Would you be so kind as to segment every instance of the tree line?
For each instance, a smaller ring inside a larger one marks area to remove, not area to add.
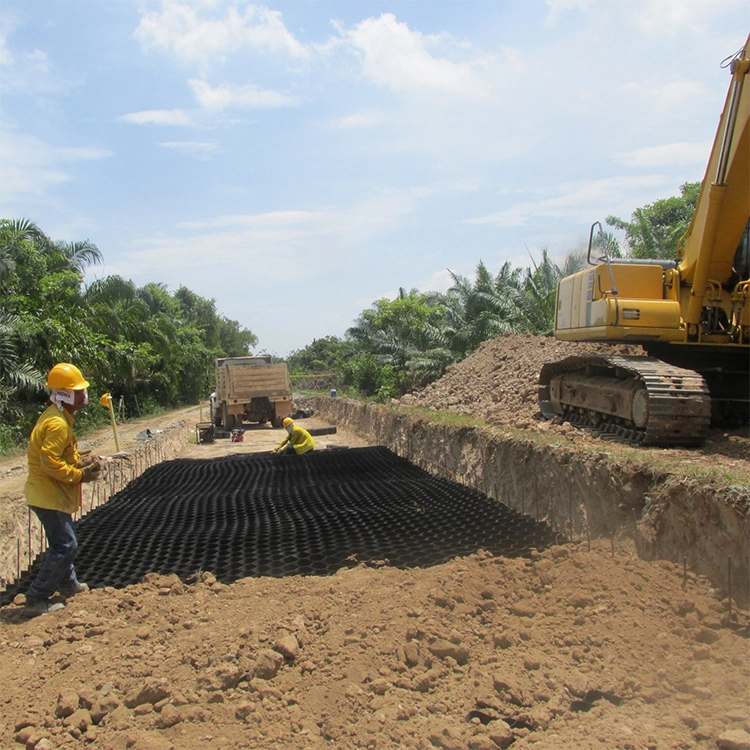
[[[569,252],[561,265],[555,264],[544,249],[539,260],[525,269],[513,268],[507,261],[495,275],[480,260],[473,280],[451,272],[453,285],[443,294],[400,289],[396,299],[382,298],[363,311],[342,338],[330,336],[317,340],[290,355],[288,360],[293,373],[336,372],[342,389],[384,400],[418,389],[441,377],[448,365],[460,361],[477,349],[482,342],[509,332],[548,336],[553,334],[557,284],[559,280],[581,269],[586,263],[586,250]],[[598,240],[612,257],[653,258],[675,258],[679,241],[690,225],[700,190],[700,183],[683,183],[679,195],[660,200],[635,210],[629,222],[610,215],[605,222],[610,228],[624,232],[624,244],[622,248],[613,232],[603,232]]]
[[[98,399],[104,391],[124,400],[128,416],[145,415],[159,409],[197,402],[214,388],[214,358],[245,355],[258,343],[255,334],[217,312],[214,300],[206,300],[184,286],[171,293],[164,284],[150,283],[142,287],[113,274],[84,285],[84,272],[89,266],[101,264],[104,256],[92,242],[54,242],[33,221],[0,219],[0,453],[24,443],[46,397],[46,373],[59,360],[75,363],[91,383],[90,400]],[[108,419],[105,409],[85,409],[78,418],[83,426]]]
[[[163,283],[149,283],[141,287],[115,274],[84,284],[85,269],[102,263],[103,255],[94,243],[53,241],[32,221],[1,219],[0,224],[0,454],[24,444],[46,398],[45,375],[54,363],[67,360],[79,366],[91,382],[91,401],[107,391],[126,405],[126,416],[146,415],[156,410],[196,403],[214,389],[214,358],[247,355],[258,342],[252,331],[218,313],[215,301],[204,299],[184,286],[171,293]],[[560,266],[543,249],[540,260],[523,269],[506,262],[495,275],[480,261],[472,279],[451,272],[453,285],[443,294],[401,289],[396,299],[380,298],[358,316],[343,337],[326,336],[289,355],[290,370],[296,375],[334,373],[337,386],[348,392],[384,400],[421,388],[443,375],[447,366],[470,355],[482,342],[508,332],[552,335],[556,289],[559,279],[584,267],[585,251],[569,252]],[[678,240],[689,226],[701,184],[685,183],[680,194],[637,209],[629,222],[610,216],[606,225],[625,233],[624,249],[610,232],[602,237],[611,256],[675,258]],[[81,428],[108,419],[104,409],[88,409],[81,413]]]

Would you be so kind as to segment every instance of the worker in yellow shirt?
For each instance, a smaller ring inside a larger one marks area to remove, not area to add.
[[[65,598],[88,590],[87,584],[78,581],[73,563],[78,549],[75,527],[72,516],[81,506],[81,484],[97,479],[100,469],[99,460],[80,455],[73,429],[75,412],[88,403],[87,389],[89,385],[76,366],[66,363],[59,363],[50,370],[46,384],[51,390],[50,400],[52,404],[41,415],[32,431],[28,449],[28,476],[24,490],[27,503],[38,517],[45,530],[49,546],[47,554],[38,573],[27,591],[24,614],[31,617],[59,610],[65,605],[50,600],[58,590]]]
[[[283,420],[283,426],[288,434],[274,452],[280,454],[285,452],[289,454],[302,455],[313,451],[315,444],[313,439],[309,432],[295,424],[291,418],[288,417]]]

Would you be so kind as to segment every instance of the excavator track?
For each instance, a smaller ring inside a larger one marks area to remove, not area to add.
[[[706,439],[711,418],[711,400],[709,390],[703,377],[695,371],[673,366],[653,357],[585,354],[573,356],[543,365],[539,379],[539,404],[543,415],[548,418],[558,418],[587,429],[602,437],[636,445],[653,446],[698,445]]]

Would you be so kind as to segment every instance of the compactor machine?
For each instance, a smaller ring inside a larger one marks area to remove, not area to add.
[[[710,424],[735,425],[747,423],[750,413],[750,116],[750,38],[730,63],[732,78],[691,224],[679,244],[675,260],[648,260],[611,257],[607,250],[597,251],[598,221],[591,228],[587,261],[591,267],[559,281],[554,335],[561,340],[641,345],[648,356],[579,355],[543,365],[539,380],[539,400],[542,414],[596,429],[600,434],[643,445],[698,445],[705,440]]]

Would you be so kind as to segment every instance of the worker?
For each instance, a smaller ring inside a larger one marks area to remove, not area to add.
[[[291,418],[288,417],[283,420],[283,426],[288,434],[274,452],[280,454],[285,452],[290,454],[301,455],[311,452],[315,446],[314,440],[308,431],[296,425]]]
[[[81,484],[95,480],[100,472],[100,461],[89,453],[79,454],[77,441],[73,433],[74,417],[77,411],[88,403],[87,382],[77,367],[68,363],[58,363],[49,371],[46,384],[51,391],[49,399],[52,403],[41,415],[32,431],[28,449],[28,476],[24,490],[27,503],[38,517],[46,533],[49,549],[40,569],[27,591],[24,615],[31,617],[64,609],[64,604],[50,600],[57,591],[66,598],[89,590],[88,585],[78,581],[73,563],[78,549],[75,527],[72,516],[81,506]]]

